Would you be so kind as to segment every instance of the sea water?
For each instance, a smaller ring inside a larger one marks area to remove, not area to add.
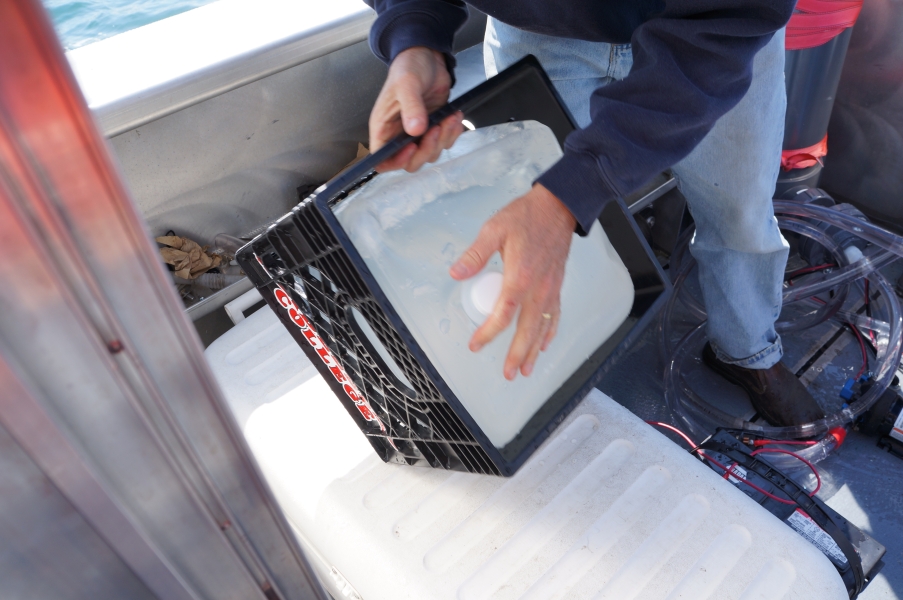
[[[66,50],[77,48],[210,3],[213,0],[43,0],[43,4],[49,13],[61,42]]]
[[[465,309],[473,283],[454,281],[447,270],[475,239],[483,223],[509,202],[529,191],[535,179],[562,156],[553,132],[537,122],[518,122],[465,132],[450,150],[443,152],[439,160],[416,173],[396,172],[381,174],[337,205],[336,215],[378,283],[430,361],[493,444],[501,448],[510,442],[544,403],[625,320],[633,304],[634,290],[628,272],[600,226],[593,227],[587,237],[574,236],[561,292],[561,316],[557,337],[540,357],[531,376],[508,381],[503,377],[503,365],[516,328],[514,323],[476,354],[469,351],[468,342],[479,324],[472,306]],[[504,272],[504,264],[496,253],[484,271]],[[487,280],[483,288],[494,288],[493,282]]]

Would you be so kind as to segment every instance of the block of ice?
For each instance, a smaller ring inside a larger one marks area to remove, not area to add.
[[[477,325],[463,303],[470,291],[449,276],[448,269],[476,237],[482,224],[503,206],[529,190],[536,178],[558,160],[562,152],[551,130],[536,122],[518,122],[465,132],[451,150],[443,152],[439,160],[416,173],[394,172],[379,175],[337,205],[335,214],[382,289],[432,363],[493,444],[500,448],[509,443],[549,398],[625,320],[633,303],[634,291],[629,274],[601,227],[595,226],[587,237],[574,236],[561,293],[561,317],[558,334],[546,352],[541,354],[532,376],[509,382],[502,376],[503,364],[515,330],[514,324],[478,353],[471,353],[466,346]],[[491,258],[487,270],[502,272],[504,267],[498,253]]]

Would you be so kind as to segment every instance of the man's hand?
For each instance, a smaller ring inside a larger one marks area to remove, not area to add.
[[[519,368],[524,377],[531,375],[540,350],[545,351],[556,334],[560,315],[560,292],[567,258],[576,222],[568,209],[550,192],[540,184],[535,184],[529,193],[513,201],[486,222],[474,243],[450,269],[451,276],[458,280],[466,279],[478,273],[496,251],[500,252],[504,265],[504,276],[501,294],[491,315],[474,334],[468,347],[475,353],[507,328],[520,308],[516,332],[504,364],[504,376],[513,381]]]
[[[380,165],[378,171],[388,171],[403,168],[410,172],[418,170],[423,164],[437,160],[441,151],[450,148],[462,130],[462,113],[457,113],[444,119],[440,125],[427,130],[429,113],[447,103],[451,83],[451,79],[442,53],[423,47],[413,47],[399,53],[390,66],[387,78],[371,113],[369,123],[370,151],[374,152],[403,131],[412,136],[423,136],[419,143],[411,143],[393,157]]]

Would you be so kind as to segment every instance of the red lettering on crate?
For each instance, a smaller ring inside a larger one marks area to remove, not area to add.
[[[312,326],[288,294],[281,287],[277,287],[274,291],[277,302],[286,309],[288,316],[300,329],[302,333],[348,396],[353,402],[363,417],[368,421],[375,421],[385,433],[385,428],[366,399],[359,391]]]

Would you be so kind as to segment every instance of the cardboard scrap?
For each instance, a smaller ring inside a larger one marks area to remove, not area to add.
[[[194,279],[211,269],[218,267],[222,260],[221,256],[207,252],[207,247],[202,247],[194,241],[180,236],[174,235],[170,236],[163,236],[155,238],[157,242],[168,247],[159,249],[165,263],[172,265],[175,269],[175,275],[183,279]]]
[[[359,141],[357,149],[356,157],[342,168],[336,175],[337,176],[345,172],[351,167],[370,154],[368,149],[363,145]]]

